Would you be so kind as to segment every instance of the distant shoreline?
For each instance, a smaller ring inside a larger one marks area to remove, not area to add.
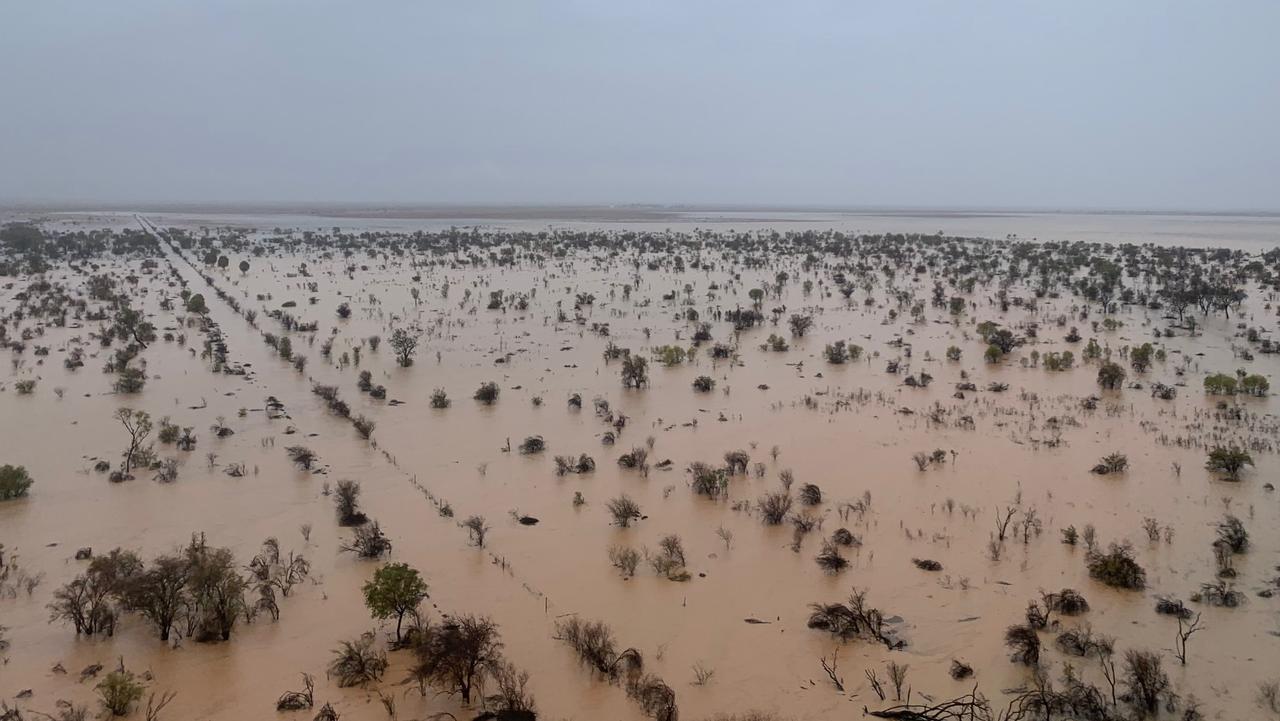
[[[70,213],[81,214],[130,212],[217,215],[294,215],[318,217],[417,220],[533,220],[643,222],[647,221],[704,219],[709,222],[785,222],[787,214],[950,219],[1059,215],[1278,218],[1280,210],[1193,210],[1142,209],[862,206],[733,205],[729,204],[683,205],[632,204],[610,205],[580,204],[469,204],[315,203],[28,203],[0,203],[0,215],[35,213]]]

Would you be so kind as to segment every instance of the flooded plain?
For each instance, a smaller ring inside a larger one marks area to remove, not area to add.
[[[58,713],[59,700],[100,713],[98,683],[122,664],[154,694],[177,693],[158,719],[313,718],[326,702],[342,719],[469,719],[501,708],[492,682],[467,704],[446,685],[409,681],[416,651],[393,648],[396,621],[372,619],[361,589],[386,562],[417,568],[430,590],[420,615],[435,624],[464,613],[490,617],[500,631],[502,657],[527,673],[541,719],[675,719],[673,707],[644,702],[633,678],[592,669],[563,641],[565,619],[602,620],[674,699],[680,718],[842,719],[907,703],[902,715],[974,692],[988,700],[992,718],[1280,718],[1268,685],[1280,679],[1280,498],[1274,493],[1280,426],[1270,392],[1208,393],[1206,376],[1275,378],[1275,257],[1253,228],[1208,253],[1141,246],[1017,242],[1014,218],[998,242],[936,236],[916,218],[888,237],[813,230],[828,218],[716,217],[634,223],[502,221],[474,227],[429,220],[117,214],[40,215],[45,239],[89,231],[109,240],[103,253],[53,252],[36,268],[11,243],[0,295],[5,321],[0,463],[25,467],[34,482],[26,496],[0,502],[5,584],[0,586],[0,698],[30,719]],[[165,643],[142,615],[121,601],[113,633],[82,634],[49,611],[55,592],[86,572],[91,560],[121,547],[149,560],[185,547],[195,534],[234,553],[244,575],[268,538],[309,561],[305,580],[275,600],[279,614],[247,611],[226,642],[177,632]],[[156,465],[113,483],[129,440],[120,407],[195,429],[189,451],[151,436]],[[340,551],[356,531],[335,519],[334,488],[344,479],[360,482],[360,508],[393,543],[374,561]],[[343,688],[327,671],[338,644],[371,631],[390,664],[377,680]],[[857,589],[884,624],[835,634],[813,616],[813,604],[844,604]],[[1117,588],[1089,570],[1113,543],[1127,544],[1146,576],[1141,588]],[[1151,709],[1124,678],[1128,651],[1154,653],[1167,679]],[[1192,276],[1246,295],[1173,311],[1166,291]],[[121,297],[153,325],[156,337],[119,364],[117,353],[133,341],[114,332]],[[1031,716],[1000,716],[1011,702],[1052,696],[1045,689],[1101,691],[1101,707],[1052,701]],[[1212,448],[1246,450],[1252,462],[1234,481],[1205,466]],[[1158,218],[1146,239],[1174,233],[1183,248],[1217,247],[1200,225],[1172,230]],[[302,673],[315,677],[314,708],[276,712],[281,693],[302,688]],[[1043,645],[1034,664],[1008,643],[1011,625],[1030,629]],[[1248,529],[1247,548],[1216,546],[1229,516]],[[399,363],[391,341],[398,330],[418,339],[409,366]],[[145,386],[133,393],[117,389],[123,366],[144,369]],[[1113,650],[1068,645],[1084,629],[1114,639]],[[1089,610],[1067,613],[1054,606],[1064,588],[1080,592]],[[1109,388],[1099,384],[1099,369],[1113,362],[1126,376]],[[769,495],[788,499],[781,523],[767,523]],[[626,496],[640,516],[617,520],[608,506]],[[643,382],[623,383],[632,358],[646,358]],[[350,412],[339,414],[316,387],[334,386]],[[612,562],[624,548],[641,554],[633,574]],[[1187,618],[1155,611],[1159,599],[1183,601]],[[881,234],[894,219],[883,218],[844,221]],[[1092,472],[1111,453],[1128,461],[1119,472]],[[290,459],[287,447],[314,451],[310,469]],[[472,398],[485,383],[497,384],[492,404]],[[484,545],[461,522],[481,516]],[[1199,621],[1183,652],[1178,631]],[[350,419],[374,422],[367,439]],[[1046,604],[1038,627],[1028,603]]]

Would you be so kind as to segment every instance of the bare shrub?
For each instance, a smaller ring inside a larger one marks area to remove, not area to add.
[[[341,543],[340,551],[354,553],[361,558],[370,559],[376,559],[390,552],[393,543],[383,534],[377,521],[373,521],[355,528],[352,541]]]
[[[1034,666],[1038,664],[1040,656],[1041,646],[1040,640],[1034,628],[1028,625],[1015,625],[1008,628],[1005,635],[1005,643],[1013,652],[1013,660],[1029,666]]]
[[[821,551],[815,558],[816,562],[822,569],[828,573],[836,573],[844,569],[848,566],[848,561],[841,553],[838,546],[830,541],[824,541]]]
[[[790,495],[784,492],[767,493],[757,501],[757,507],[766,525],[780,525],[786,517],[792,506],[792,499]]]
[[[608,549],[608,556],[611,564],[622,572],[623,576],[628,578],[634,576],[637,567],[641,557],[639,552],[632,548],[614,545]]]
[[[1123,663],[1122,678],[1131,704],[1148,714],[1156,712],[1159,708],[1161,697],[1169,690],[1169,680],[1162,668],[1160,655],[1149,651],[1129,650],[1125,655]]]
[[[340,480],[337,484],[334,496],[335,508],[339,525],[344,527],[357,526],[367,522],[367,516],[359,510],[359,497],[362,489],[358,482],[351,480]]]
[[[641,510],[638,504],[625,494],[623,494],[607,502],[606,506],[613,519],[614,523],[624,528],[629,527],[632,521],[641,517]]]
[[[812,629],[824,630],[844,640],[859,638],[878,641],[891,650],[901,648],[905,646],[885,624],[884,615],[879,609],[868,606],[866,602],[866,592],[853,589],[848,603],[820,604],[810,604],[811,613],[807,623],[808,627]]]
[[[364,686],[380,679],[387,668],[388,662],[385,653],[376,648],[376,638],[373,632],[366,632],[356,639],[340,642],[328,667],[328,675],[336,680],[340,687]]]

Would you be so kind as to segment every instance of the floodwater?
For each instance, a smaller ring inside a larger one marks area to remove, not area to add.
[[[817,290],[805,297],[800,266],[654,272],[572,257],[539,267],[422,268],[416,285],[408,258],[309,255],[252,257],[249,273],[213,271],[218,286],[259,314],[256,329],[207,291],[210,310],[246,376],[212,374],[191,328],[187,348],[158,340],[145,351],[149,383],[137,397],[112,394],[103,351],[74,373],[60,363],[73,336],[87,340],[96,323],[43,328],[48,358],[12,354],[0,399],[1,462],[25,465],[37,481],[28,499],[0,503],[0,543],[26,570],[45,574],[34,594],[0,599],[0,625],[8,626],[0,699],[52,714],[57,698],[93,704],[93,681],[79,682],[80,669],[95,663],[151,672],[151,688],[178,692],[164,719],[268,719],[281,692],[298,688],[303,671],[317,677],[316,703],[331,702],[344,719],[389,719],[377,693],[395,697],[399,719],[424,719],[444,710],[466,719],[479,711],[403,683],[408,660],[398,652],[378,689],[340,689],[323,674],[336,643],[387,624],[370,620],[359,589],[378,565],[337,552],[344,537],[323,486],[351,477],[363,483],[363,506],[396,544],[389,558],[421,569],[430,586],[430,612],[490,614],[500,627],[507,657],[528,672],[542,719],[641,719],[621,688],[594,679],[554,636],[554,621],[569,614],[604,620],[676,691],[682,719],[758,709],[796,720],[854,717],[880,706],[863,672],[906,663],[912,700],[946,699],[977,688],[1001,708],[1009,690],[1028,686],[1027,668],[1011,662],[1002,637],[1043,590],[1079,589],[1093,609],[1062,623],[1117,637],[1117,648],[1158,651],[1177,693],[1197,698],[1207,719],[1255,718],[1257,685],[1280,676],[1280,600],[1256,595],[1275,586],[1280,547],[1280,498],[1263,488],[1280,470],[1274,451],[1253,453],[1257,466],[1235,484],[1204,471],[1204,443],[1245,437],[1275,443],[1275,398],[1236,398],[1256,419],[1250,430],[1218,420],[1199,383],[1205,373],[1243,368],[1277,379],[1275,356],[1234,357],[1236,323],[1273,328],[1272,298],[1253,288],[1240,316],[1208,318],[1199,336],[1161,339],[1169,355],[1141,379],[1183,385],[1172,402],[1139,391],[1099,392],[1091,364],[1056,374],[1016,359],[1068,348],[1053,320],[1072,309],[1070,296],[1002,314],[980,290],[959,325],[934,308],[924,324],[888,319],[882,287],[871,307]],[[281,618],[239,625],[230,643],[163,645],[140,619],[127,614],[113,637],[89,640],[46,618],[51,592],[85,569],[75,549],[135,548],[148,558],[184,544],[195,530],[247,562],[267,536],[312,560],[312,579],[280,601]],[[1270,248],[1280,219],[1164,216],[764,217],[706,213],[640,227],[827,227],[1084,240]],[[765,307],[811,308],[815,327],[783,354],[759,350],[772,326],[734,333],[729,322],[712,323],[715,341],[738,344],[738,362],[711,359],[704,347],[687,363],[670,369],[650,361],[650,388],[623,389],[618,362],[601,357],[607,341],[634,349],[688,341],[692,325],[675,317],[688,283],[699,311],[749,306],[747,293],[781,269],[793,278]],[[126,437],[111,413],[125,405],[196,428],[200,445],[191,453],[160,449],[182,463],[178,481],[111,484],[91,467],[99,457],[116,462]],[[1235,586],[1248,598],[1239,608],[1201,607],[1205,629],[1192,638],[1186,667],[1171,656],[1178,623],[1153,611],[1156,596],[1187,598],[1214,575],[1214,525],[1228,510],[1245,521],[1254,550],[1237,557]],[[894,652],[866,640],[842,643],[806,626],[809,603],[843,601],[855,586],[896,623],[907,646]],[[737,504],[778,488],[781,470],[821,487],[826,500],[811,510],[823,523],[794,550],[791,526],[769,527]],[[1088,578],[1082,548],[1061,543],[1061,528],[1095,525],[1100,543],[1129,540],[1149,577],[1145,592],[1116,591]],[[407,229],[454,225],[441,219],[152,215],[157,225]],[[671,532],[682,536],[692,579],[677,583],[642,569],[624,580],[606,558],[611,544],[653,547]],[[694,495],[685,467],[739,448],[766,467],[764,476],[737,476],[721,501]],[[974,321],[1041,322],[1040,340],[999,365],[984,364]],[[300,374],[262,343],[258,330],[282,331],[265,313],[286,303],[318,333],[292,333],[294,349],[311,360]],[[133,296],[164,332],[182,314],[159,309],[169,279],[134,262],[107,262],[107,271],[139,273]],[[999,561],[987,554],[998,509],[1013,505],[1038,512],[1044,531],[1008,541]],[[1081,333],[1113,348],[1150,340],[1160,314],[1139,307],[1120,312],[1118,330]],[[843,525],[862,538],[845,571],[828,575],[813,562],[822,538]],[[371,443],[326,410],[311,383],[336,384],[353,410],[378,422]],[[411,321],[426,329],[414,366],[399,368],[385,339]],[[623,492],[639,502],[646,517],[625,529],[612,525],[604,504]],[[1052,677],[1069,661],[1091,682],[1103,683],[1096,660],[1065,656],[1042,634]],[[644,475],[616,464],[619,454],[653,437],[650,461],[673,461]],[[598,397],[630,419],[613,447],[601,444],[607,427],[591,408]],[[839,338],[865,347],[863,360],[841,367],[823,362],[822,347]],[[551,456],[586,453],[597,461],[595,473],[556,477]],[[130,225],[129,213],[45,216],[55,225]],[[290,465],[283,447],[300,443],[317,451],[323,473],[309,474]],[[489,290],[530,293],[527,310],[486,311]],[[472,546],[457,521],[479,513],[493,527],[484,550]],[[1088,473],[1100,456],[1127,452],[1132,467],[1119,477]],[[963,370],[975,384],[1008,383],[1008,392],[952,395]],[[596,295],[581,324],[555,321],[585,291]],[[599,227],[602,221],[499,220],[497,226]],[[355,388],[359,369],[387,387],[387,401],[375,400]],[[819,663],[837,648],[845,690],[837,692]],[[1147,516],[1175,529],[1170,541],[1149,542],[1141,525]],[[502,387],[498,403],[484,407],[470,396],[486,380]],[[506,452],[531,434],[545,437],[545,454]],[[948,450],[947,462],[919,471],[911,455]],[[972,664],[976,678],[956,682],[947,674],[953,658]],[[290,418],[270,420],[262,409],[268,395],[283,401]],[[184,259],[167,258],[198,292],[205,284]],[[901,379],[923,369],[936,379],[927,389],[906,387]],[[47,277],[78,288],[85,279],[63,265]],[[0,307],[11,307],[25,283],[0,286]],[[221,415],[236,434],[220,440],[206,429]],[[451,408],[432,409],[428,399],[436,387],[449,392]],[[839,507],[868,498],[868,510],[841,519]],[[359,366],[339,367],[339,356],[363,345]],[[17,395],[12,380],[38,378],[34,394]],[[689,388],[700,374],[717,380],[709,395]],[[443,518],[424,491],[451,504],[455,517]],[[332,359],[322,359],[318,346],[336,329]],[[943,571],[920,571],[912,558],[938,560]],[[715,672],[706,684],[694,684],[694,664]],[[932,281],[902,279],[927,298]],[[237,479],[222,470],[238,461],[250,471]],[[1097,410],[1081,410],[1080,399],[1100,394]],[[951,344],[964,350],[958,363],[943,359]],[[385,340],[377,353],[361,341],[373,334]],[[340,321],[333,310],[345,300],[354,313]],[[901,358],[900,375],[885,374],[887,361]],[[591,332],[592,323],[608,323],[608,339]],[[581,411],[565,403],[576,392],[585,400]]]

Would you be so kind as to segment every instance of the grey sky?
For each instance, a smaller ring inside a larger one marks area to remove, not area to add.
[[[721,2],[708,0],[589,2],[484,1],[239,2],[6,0],[0,14],[0,200],[145,202],[150,201],[618,202],[1219,209],[1280,209],[1280,2],[1060,1]]]

